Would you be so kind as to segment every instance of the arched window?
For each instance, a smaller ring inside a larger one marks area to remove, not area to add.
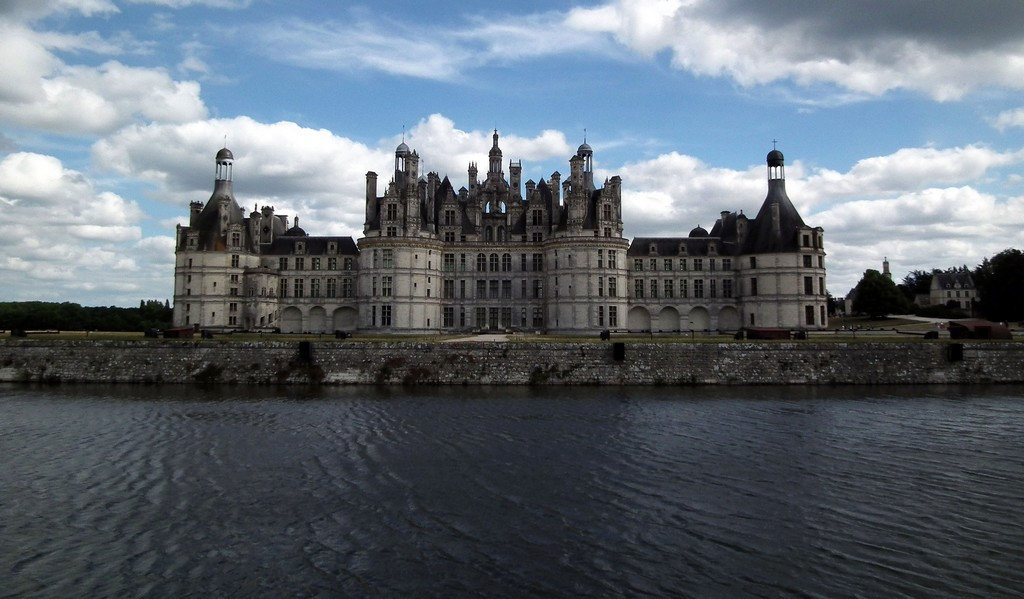
[[[486,257],[484,253],[479,253],[477,257],[477,268],[476,270],[481,272],[486,271]]]
[[[490,271],[498,271],[499,267],[499,261],[498,254],[492,253],[490,256]]]

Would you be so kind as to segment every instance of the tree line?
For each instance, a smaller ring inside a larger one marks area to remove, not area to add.
[[[26,302],[0,302],[0,330],[75,330],[98,331],[144,331],[148,329],[163,329],[171,326],[172,310],[168,301],[150,300],[141,300],[138,308],[110,307],[88,307],[68,302],[61,303],[32,301]]]
[[[856,287],[853,311],[875,317],[891,314],[915,313],[940,317],[961,317],[973,315],[948,306],[934,306],[920,309],[912,304],[915,295],[929,293],[933,277],[938,272],[971,274],[979,299],[971,310],[974,314],[994,321],[1009,322],[1024,322],[1024,276],[1024,251],[1010,248],[986,259],[973,269],[963,266],[929,272],[916,270],[908,274],[899,285],[876,270],[868,269]]]

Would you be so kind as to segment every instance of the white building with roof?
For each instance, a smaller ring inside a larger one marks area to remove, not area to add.
[[[448,176],[419,172],[419,155],[403,142],[396,149],[393,175],[379,196],[377,173],[366,174],[365,219],[362,238],[312,236],[266,205],[246,216],[232,194],[233,155],[225,148],[216,155],[214,191],[207,203],[192,202],[190,224],[177,229],[174,306],[174,325],[219,330],[279,330],[283,332],[319,332],[444,333],[477,330],[523,330],[581,334],[605,330],[662,331],[732,331],[752,327],[820,329],[827,325],[823,231],[805,224],[785,192],[784,157],[777,149],[768,154],[768,192],[756,217],[723,210],[710,232],[698,226],[683,238],[623,238],[621,178],[613,176],[597,187],[593,175],[593,149],[585,142],[569,160],[570,175],[564,182],[557,170],[546,180],[521,182],[522,163],[510,160],[507,180],[496,130],[482,181],[476,163],[468,165],[466,185],[456,190]]]

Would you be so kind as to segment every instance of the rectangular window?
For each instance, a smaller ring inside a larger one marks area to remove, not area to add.
[[[804,295],[813,295],[813,277],[804,277]]]
[[[688,280],[680,280],[680,284],[679,288],[680,292],[680,298],[688,298]]]
[[[462,273],[463,272],[467,271],[467,265],[466,254],[462,253],[464,254],[460,254],[460,258],[459,269]]]
[[[450,306],[445,306],[443,310],[442,326],[447,328],[454,327],[454,307]]]
[[[722,281],[722,298],[733,298],[733,281],[730,279],[726,279]]]
[[[352,270],[353,268],[354,262],[353,258],[349,257],[345,257],[347,258],[344,258],[344,264],[343,268],[346,270]]]
[[[825,285],[824,282],[824,278],[819,276],[818,280],[819,286],[819,295],[826,295]]]
[[[757,261],[756,256],[751,256],[749,259],[749,266],[752,270],[753,269],[757,267]]]
[[[524,252],[524,254],[521,254],[521,271],[527,271],[527,256]]]
[[[536,307],[533,310],[533,326],[538,327],[543,327],[544,323],[543,312],[542,308]]]
[[[337,279],[331,278],[326,279],[326,296],[329,298],[333,298],[337,296]]]
[[[460,293],[459,297],[463,299],[465,299],[467,296],[466,284],[466,280],[460,280],[459,283],[460,289]]]
[[[310,297],[320,297],[321,287],[321,279],[314,278],[310,282]]]
[[[342,281],[342,298],[351,298],[353,295],[352,280],[348,278],[344,278]]]
[[[640,299],[644,298],[644,281],[639,279],[634,281],[634,292],[635,298]]]
[[[617,281],[616,277],[608,277],[608,297],[617,297]]]
[[[443,293],[442,297],[446,299],[453,299],[455,295],[455,280],[443,280]]]
[[[649,282],[650,298],[658,298],[658,281],[653,279]]]
[[[603,277],[598,277],[597,282],[597,295],[600,297],[604,296],[604,281]]]
[[[805,324],[808,326],[815,326],[815,313],[814,306],[809,305],[805,307]]]
[[[670,258],[665,258],[663,262],[663,270],[668,271],[672,271],[673,267],[673,260]]]
[[[608,324],[610,328],[615,328],[618,326],[617,319],[617,306],[609,306],[608,311]]]
[[[502,292],[502,298],[508,299],[512,298],[512,280],[503,280],[501,284]]]
[[[455,272],[455,257],[454,253],[444,253],[442,261],[442,268],[443,272]]]
[[[703,269],[703,259],[699,258],[694,258],[693,261],[693,270],[698,271],[702,271]]]
[[[288,269],[288,260],[286,257],[282,257],[280,258],[279,259],[279,270],[283,271]]]
[[[486,326],[486,308],[480,307],[475,309],[475,324],[478,328],[482,328]]]
[[[808,268],[812,267],[812,256],[806,254],[802,256],[803,266]]]
[[[287,297],[287,293],[288,285],[287,287],[288,280],[283,278],[279,280],[279,284],[278,295],[283,298]]]
[[[532,255],[532,271],[543,271],[543,254],[536,253]]]
[[[538,299],[543,297],[543,293],[542,282],[538,279],[533,279],[533,298]]]
[[[298,270],[303,270],[305,269],[305,265],[304,258],[300,257],[297,257],[294,259],[295,263],[295,269]]]
[[[724,271],[728,271],[732,270],[732,260],[729,258],[723,258],[722,261],[722,270]]]
[[[397,234],[398,230],[396,226],[388,226],[386,229],[386,236],[389,237],[397,237]]]
[[[381,305],[381,325],[386,327],[392,325],[392,305]]]
[[[320,270],[321,264],[321,259],[318,257],[312,257],[311,260],[311,269],[314,270]]]
[[[643,260],[638,258],[634,260],[634,271],[638,272],[642,272],[643,270]]]
[[[664,296],[667,298],[674,298],[674,284],[673,280],[664,280]]]
[[[750,296],[754,296],[758,295],[758,289],[757,278],[750,278]]]
[[[491,280],[489,283],[489,299],[497,299],[499,296],[499,281],[495,280]]]
[[[393,280],[392,276],[382,276],[381,279],[381,295],[384,297],[390,297],[392,294],[392,284]]]
[[[709,298],[717,298],[717,282],[714,278],[709,281]]]
[[[714,258],[710,258],[709,261],[709,270],[713,272],[714,271],[716,270],[716,261]]]
[[[233,247],[237,247],[241,245],[241,234],[237,232],[233,232],[231,236],[231,244]]]
[[[604,257],[603,250],[598,248],[597,253],[597,268],[603,268]]]
[[[229,290],[229,295],[234,296],[240,295],[237,287],[231,287]]]
[[[696,279],[693,283],[693,298],[704,298],[704,279]]]
[[[382,268],[394,268],[394,251],[391,249],[382,249]]]
[[[608,250],[608,268],[613,269],[617,268],[616,263],[617,265],[617,252],[614,250]]]
[[[231,256],[231,267],[236,268],[239,266],[239,255],[235,254]]]
[[[680,258],[679,261],[679,270],[682,271],[686,271],[687,269],[687,259],[685,258]]]
[[[657,259],[653,258],[652,257],[649,261],[649,267],[651,271],[656,271],[657,269]]]
[[[478,280],[476,283],[476,299],[486,299],[486,280]]]
[[[604,306],[598,306],[597,326],[604,327]]]
[[[294,297],[299,298],[304,297],[304,279],[294,279]]]

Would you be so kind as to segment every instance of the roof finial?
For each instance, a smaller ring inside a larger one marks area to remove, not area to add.
[[[587,143],[587,130],[588,129],[584,128],[584,143]]]
[[[226,142],[227,134],[225,133],[223,137],[223,145],[222,147],[226,149]]]
[[[772,140],[773,146],[773,150],[777,149],[776,144],[777,144],[777,140],[775,139]]]
[[[406,127],[403,123],[402,130],[402,141],[404,144],[405,140],[405,131]]]

